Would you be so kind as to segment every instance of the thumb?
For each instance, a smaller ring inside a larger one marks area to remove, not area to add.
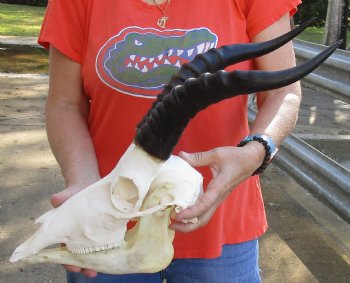
[[[51,204],[53,207],[57,207],[59,206],[75,194],[79,191],[77,188],[75,189],[71,187],[67,188],[58,193],[52,195],[50,199]]]
[[[190,153],[185,152],[181,151],[178,155],[192,166],[194,167],[207,166],[213,163],[213,152],[211,151],[202,152]]]

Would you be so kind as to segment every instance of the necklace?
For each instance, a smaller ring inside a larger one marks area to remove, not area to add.
[[[162,12],[163,16],[157,20],[157,26],[164,29],[165,28],[167,27],[165,26],[169,17],[167,16],[166,15],[167,10],[170,3],[170,0],[167,0],[167,4],[165,10],[161,9],[161,8],[157,2],[156,0],[153,0],[156,5],[161,12]]]

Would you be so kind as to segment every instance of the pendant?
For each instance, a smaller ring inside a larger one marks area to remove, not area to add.
[[[164,16],[160,18],[159,18],[157,22],[158,27],[163,28],[163,29],[167,27],[165,27],[167,21],[169,17]]]

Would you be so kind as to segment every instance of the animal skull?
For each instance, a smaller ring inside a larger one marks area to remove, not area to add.
[[[175,234],[168,229],[170,215],[174,209],[179,211],[194,204],[199,195],[202,185],[202,176],[181,158],[174,156],[163,162],[150,156],[136,145],[131,144],[113,171],[104,178],[75,195],[60,206],[39,217],[36,222],[42,224],[38,231],[29,239],[17,248],[10,259],[13,263],[23,258],[29,262],[48,262],[74,265],[112,274],[155,272],[165,268],[171,261],[173,254],[172,240]],[[56,243],[63,243],[67,246],[38,252],[44,248]],[[133,219],[138,219],[135,227],[127,231],[127,222]]]

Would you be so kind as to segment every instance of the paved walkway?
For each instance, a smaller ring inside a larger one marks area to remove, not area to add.
[[[28,45],[38,45],[37,42],[37,37],[29,37],[11,36],[1,36],[0,34],[0,44],[9,44]]]

